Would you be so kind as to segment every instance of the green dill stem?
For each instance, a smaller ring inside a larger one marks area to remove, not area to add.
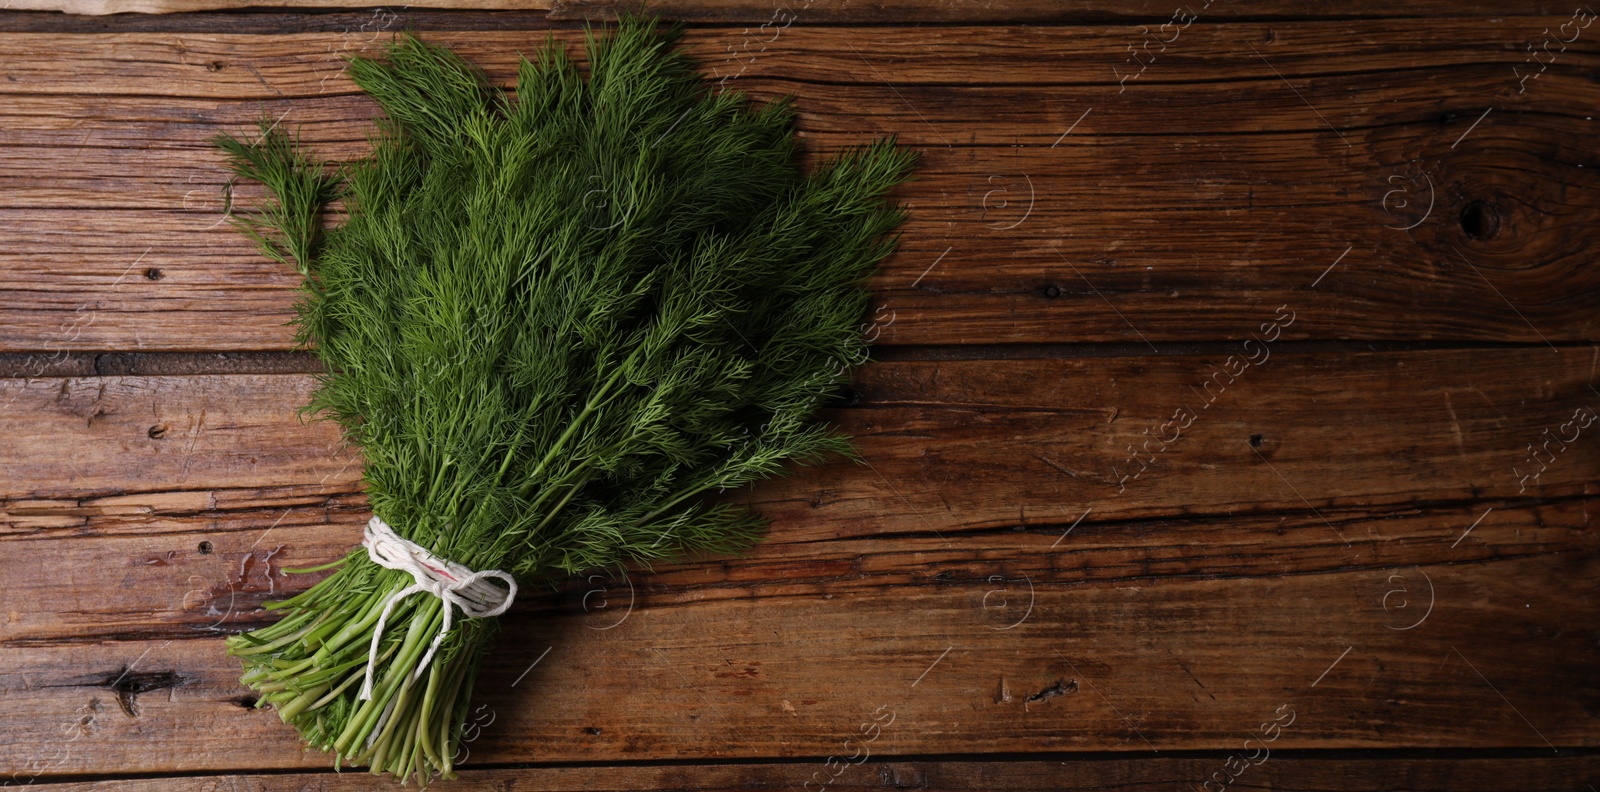
[[[674,496],[660,507],[647,514],[635,521],[636,526],[648,525],[653,520],[670,510],[683,501],[700,494],[710,489],[715,483],[709,482],[704,484],[688,488]]]
[[[565,444],[585,419],[589,417],[600,404],[602,399],[624,372],[626,364],[633,361],[633,355],[640,354],[637,348],[626,362],[617,368],[609,378],[593,393],[583,409],[568,425],[564,431],[529,475],[523,489],[523,495],[537,483],[540,475],[551,460],[561,451]],[[530,506],[530,510],[537,509],[541,501],[537,500]]]
[[[416,763],[420,756],[420,747],[417,741],[411,738],[415,731],[412,724],[418,716],[416,713],[420,708],[422,702],[418,701],[413,705],[412,714],[408,715],[403,727],[397,730],[394,739],[401,745],[403,759],[390,771],[399,777],[405,777],[416,767]]]
[[[386,673],[380,683],[374,686],[373,698],[363,703],[365,708],[371,713],[368,718],[363,719],[364,725],[361,735],[366,737],[376,725],[376,720],[380,718],[387,702],[391,701],[396,689],[403,693],[409,690],[411,672],[423,652],[425,644],[432,641],[432,633],[437,633],[436,619],[443,619],[438,606],[444,603],[435,598],[428,597],[410,618],[410,627],[403,642],[397,661],[387,667]],[[363,759],[365,754],[356,754],[357,759]],[[385,724],[385,730],[392,724],[392,720]]]
[[[335,748],[342,754],[348,756],[352,754],[352,748],[365,734],[363,727],[368,719],[377,716],[372,713],[373,704],[384,680],[374,672],[374,700],[357,700],[355,713],[348,718],[344,729],[334,741]],[[375,623],[379,613],[373,608],[382,607],[370,601],[366,605],[367,615],[361,621]],[[353,672],[353,678],[364,680],[366,671],[364,665],[359,672]],[[399,644],[391,644],[392,649],[398,648]]]
[[[324,579],[303,592],[286,600],[270,601],[264,605],[270,609],[299,607],[304,603],[315,601],[340,584],[336,575]],[[295,617],[289,617],[272,626],[257,632],[268,633],[275,627],[282,626],[286,622],[292,622]],[[314,617],[314,612],[308,611],[295,614],[295,616]],[[342,563],[350,559],[353,554],[348,554],[337,561]]]
[[[418,687],[412,683],[408,674],[406,680],[393,700],[393,707],[377,738],[377,744],[384,746],[383,753],[391,759],[397,767],[403,767],[408,757],[406,741],[401,739],[412,731],[404,726],[414,715],[413,709],[418,703]],[[371,763],[374,772],[380,772],[386,764],[383,757],[374,757]]]
[[[349,560],[350,556],[346,555],[325,564],[309,567],[302,567],[296,568],[284,567],[280,568],[281,572],[292,574],[298,574],[313,573],[327,570],[343,564]]]
[[[452,670],[448,694],[441,700],[452,703],[447,714],[451,716],[438,719],[438,754],[441,758],[440,770],[442,777],[450,777],[454,775],[453,765],[457,751],[451,750],[452,735],[456,734],[463,724],[465,712],[458,714],[455,710],[464,710],[467,704],[461,690],[471,670],[467,663],[457,663]]]
[[[344,692],[354,684],[364,679],[364,674],[351,672],[346,679],[322,698],[312,704],[309,708],[313,710],[322,708]],[[380,661],[387,659],[392,651],[379,656]]]
[[[521,442],[525,434],[528,424],[522,423],[518,425],[516,434],[507,446],[502,462],[494,477],[496,483],[502,482],[506,473],[517,457],[517,452],[521,450]]]
[[[533,532],[537,536],[553,518],[565,508],[570,501],[588,482],[592,475],[585,475],[583,479],[569,487],[564,497],[548,511],[543,519],[536,526]]]
[[[347,612],[345,608],[341,607],[324,611],[312,630],[303,636],[299,645],[306,650],[312,650],[319,666],[324,666],[331,652],[325,654],[322,650],[331,634],[342,629],[339,617]]]
[[[312,667],[315,663],[314,658],[306,658],[302,661],[285,665],[280,668],[277,673],[281,676],[293,676]]]
[[[433,667],[429,669],[428,680],[413,739],[414,744],[421,746],[427,757],[436,766],[442,766],[440,758],[428,738],[427,729],[435,702],[441,677],[440,664],[436,662]]]
[[[371,628],[375,625],[389,596],[408,585],[400,582],[395,582],[389,586],[367,595],[366,601],[360,611],[366,614],[360,619],[349,622],[333,637],[322,644],[318,651],[318,658],[328,657],[359,636],[365,634],[370,635]]]
[[[295,699],[279,709],[280,716],[284,722],[288,722],[318,699],[329,689],[329,685],[323,684],[299,694]]]
[[[447,454],[443,456],[433,479],[431,485],[425,498],[424,502],[429,503],[434,502],[439,488],[444,480],[445,474],[452,464],[452,458]]]
[[[233,650],[234,655],[247,656],[270,652],[292,643],[307,631],[309,627],[296,630],[285,631],[287,634],[263,644],[242,647]],[[293,628],[301,626],[286,619],[275,626],[281,625]],[[271,639],[272,634],[263,629],[263,637]]]

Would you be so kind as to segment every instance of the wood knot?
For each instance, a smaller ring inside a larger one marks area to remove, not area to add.
[[[1499,234],[1501,223],[1500,211],[1494,204],[1481,200],[1474,200],[1464,205],[1460,212],[1458,219],[1463,233],[1469,238],[1482,241],[1492,239]]]
[[[1026,699],[1025,705],[1041,702],[1055,697],[1078,692],[1078,683],[1074,680],[1067,680],[1058,677],[1051,685],[1047,686]]]
[[[106,676],[99,686],[110,689],[117,694],[120,707],[129,718],[139,716],[138,696],[151,691],[176,687],[184,683],[184,679],[174,671],[135,673],[125,666],[121,671]]]

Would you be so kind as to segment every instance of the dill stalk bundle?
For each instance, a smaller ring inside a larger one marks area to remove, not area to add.
[[[716,498],[715,494],[833,454],[853,455],[847,438],[813,418],[865,356],[866,279],[892,248],[904,212],[884,195],[907,177],[915,157],[886,139],[845,152],[807,172],[801,169],[787,100],[754,107],[740,93],[713,94],[675,44],[682,29],[626,18],[607,36],[586,35],[587,78],[552,40],[520,69],[514,95],[493,86],[449,50],[403,36],[380,59],[352,58],[348,73],[383,109],[370,156],[332,171],[309,158],[285,132],[268,127],[257,142],[218,138],[236,175],[264,183],[270,198],[241,224],[268,254],[304,275],[297,336],[325,365],[309,411],[335,419],[363,454],[372,513],[416,546],[471,570],[503,570],[525,584],[554,581],[595,568],[746,547],[765,526],[759,515]],[[451,777],[475,676],[498,620],[457,615],[441,597],[426,592],[397,597],[416,581],[407,571],[382,567],[362,547],[325,567],[337,570],[298,596],[270,605],[286,615],[274,625],[227,640],[245,666],[244,681],[309,743],[347,762],[409,778]],[[347,210],[344,224],[323,231],[321,211],[337,197]],[[360,697],[371,651],[375,654],[371,699]],[[431,659],[427,652],[448,616],[456,616]]]

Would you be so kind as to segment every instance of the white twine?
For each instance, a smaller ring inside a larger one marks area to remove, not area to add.
[[[426,592],[445,602],[442,627],[411,676],[414,683],[427,667],[452,625],[454,609],[458,607],[470,618],[486,618],[501,615],[511,606],[517,592],[517,585],[511,574],[498,570],[476,571],[434,555],[422,547],[400,536],[375,514],[367,523],[362,544],[373,562],[386,568],[408,572],[416,582],[390,596],[374,629],[364,681],[359,696],[359,700],[370,700],[381,635],[391,611],[403,599],[413,594]],[[505,588],[489,583],[490,577],[504,581]]]

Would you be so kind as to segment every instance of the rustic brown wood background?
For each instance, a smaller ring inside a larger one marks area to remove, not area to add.
[[[670,0],[649,7],[692,24],[686,40],[712,81],[764,98],[793,93],[808,144],[821,153],[891,132],[925,154],[901,248],[876,280],[875,359],[829,416],[857,436],[870,465],[828,464],[755,489],[747,498],[775,519],[769,540],[751,554],[582,579],[521,599],[479,689],[462,790],[980,789],[1585,790],[1600,788],[1600,255],[1600,29],[1590,11],[1547,2],[1124,0],[1057,2]],[[547,32],[568,43],[615,2],[427,2],[457,10],[219,9],[227,0],[10,0],[7,7],[191,12],[93,17],[38,11],[0,13],[0,777],[0,783],[148,790],[389,788],[390,780],[333,771],[239,686],[221,636],[267,622],[261,603],[308,585],[280,568],[324,562],[354,545],[365,517],[358,460],[328,424],[297,419],[315,370],[287,329],[296,278],[259,256],[225,221],[224,171],[207,138],[273,116],[329,157],[359,156],[374,109],[342,74],[341,55],[373,50],[402,28],[457,48],[502,81]],[[891,715],[858,767],[861,728]]]

